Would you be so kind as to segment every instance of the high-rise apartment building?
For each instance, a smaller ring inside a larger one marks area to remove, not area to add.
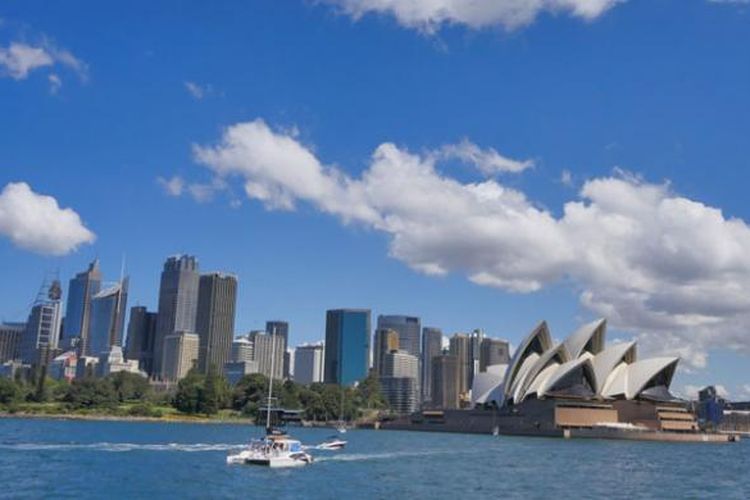
[[[457,357],[452,354],[446,354],[432,358],[432,392],[431,407],[446,409],[457,409],[459,406],[459,389],[458,385],[459,373],[459,365]]]
[[[295,358],[294,381],[301,384],[310,384],[323,382],[324,378],[324,347],[321,343],[314,345],[302,345],[295,348]]]
[[[272,320],[266,322],[265,332],[270,335],[275,333],[277,341],[276,347],[282,351],[282,366],[281,371],[283,379],[290,379],[291,361],[288,354],[289,338],[289,326],[288,322],[280,320]]]
[[[200,276],[199,287],[196,326],[196,331],[200,338],[199,363],[198,367],[201,372],[207,373],[211,367],[219,373],[223,370],[225,364],[231,360],[232,345],[234,333],[235,312],[237,293],[237,278],[232,275],[220,273],[211,273]]]
[[[66,350],[76,348],[81,353],[87,353],[89,349],[89,326],[91,318],[91,302],[94,296],[100,292],[102,278],[98,258],[90,264],[87,270],[77,274],[69,283],[68,293],[64,324],[61,342],[61,347]]]
[[[34,365],[45,365],[58,347],[62,320],[61,307],[61,297],[62,293],[59,281],[55,280],[49,286],[44,285],[37,299],[30,312],[24,333],[21,339],[20,352],[20,358],[24,363]]]
[[[2,323],[0,326],[0,363],[2,363],[18,359],[20,355],[20,350],[21,340],[26,329],[26,323]]]
[[[396,331],[399,336],[399,349],[403,350],[415,356],[419,357],[421,348],[420,343],[421,325],[420,318],[411,316],[399,315],[379,315],[377,322],[377,329],[390,329]]]
[[[376,377],[384,376],[384,369],[385,355],[392,351],[398,350],[400,346],[399,339],[399,334],[395,330],[388,328],[380,328],[375,331],[373,347],[373,370]]]
[[[246,338],[236,338],[232,344],[232,349],[231,362],[249,362],[254,360],[254,354],[253,343]]]
[[[455,355],[458,369],[457,387],[460,395],[468,392],[470,388],[470,382],[473,372],[473,365],[471,357],[471,336],[456,333],[450,339],[450,344],[449,348],[450,354]]]
[[[157,317],[157,313],[147,311],[146,307],[140,306],[131,307],[130,314],[130,318],[128,326],[126,357],[129,360],[137,360],[139,364],[139,368],[151,376],[155,375],[153,371],[154,361],[154,350],[156,331]]]
[[[162,374],[163,349],[165,337],[179,331],[195,332],[199,282],[198,260],[193,256],[179,255],[170,257],[166,261],[161,275],[160,286],[156,336],[154,350],[154,373]]]
[[[88,351],[82,354],[86,355],[99,356],[103,353],[109,352],[112,346],[122,346],[128,291],[128,278],[124,278],[121,282],[105,288],[95,295],[91,301],[91,316],[89,328]]]
[[[388,402],[391,410],[398,414],[410,414],[417,409],[419,401],[418,387],[419,371],[419,358],[403,350],[393,350],[383,355],[382,370],[379,379],[382,393]]]
[[[416,380],[419,376],[419,362],[418,358],[403,350],[397,350],[386,353],[384,357],[382,377],[405,377],[412,378]]]
[[[326,320],[325,357],[324,379],[326,383],[345,385],[351,385],[366,378],[369,370],[370,351],[371,317],[370,310],[362,309],[338,309],[326,311]]]
[[[509,344],[507,341],[498,339],[488,338],[487,337],[483,339],[480,349],[479,371],[483,372],[487,371],[487,367],[490,366],[504,364],[506,365],[510,363]]]
[[[482,329],[474,329],[470,336],[471,337],[469,349],[469,357],[471,368],[467,386],[472,387],[474,375],[480,371],[480,352],[484,337],[484,333]]]
[[[283,343],[283,338],[273,334],[269,334],[264,331],[253,331],[248,335],[249,340],[253,343],[254,359],[258,364],[258,372],[268,377],[272,377],[279,380],[283,379],[284,351],[280,350]]]
[[[421,372],[421,379],[422,399],[425,404],[430,403],[432,396],[432,359],[442,354],[443,333],[439,328],[425,327],[422,333],[422,349]]]
[[[200,340],[197,334],[189,332],[177,332],[167,335],[164,339],[164,347],[162,351],[162,375],[164,380],[176,382],[185,377],[191,369],[197,366],[199,350]]]

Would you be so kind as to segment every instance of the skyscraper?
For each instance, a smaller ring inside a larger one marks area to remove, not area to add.
[[[412,413],[417,410],[418,406],[417,387],[416,379],[408,377],[380,377],[381,392],[383,396],[388,403],[390,409],[395,413],[401,415],[407,415]]]
[[[377,322],[377,329],[390,329],[398,332],[399,338],[399,348],[415,356],[420,357],[420,341],[421,325],[420,318],[416,317],[400,315],[379,315]]]
[[[38,366],[46,364],[53,353],[57,349],[61,326],[61,287],[58,280],[54,280],[49,286],[44,284],[30,312],[24,333],[21,340],[20,357],[24,363]]]
[[[271,321],[267,321],[265,331],[269,334],[275,333],[277,337],[277,341],[281,340],[283,343],[284,349],[285,351],[289,344],[289,326],[288,322],[279,320],[273,320]]]
[[[470,368],[468,382],[468,387],[472,388],[474,375],[480,371],[480,353],[481,347],[484,337],[484,333],[482,329],[474,329],[470,336],[469,355]]]
[[[127,341],[126,358],[130,360],[137,360],[139,363],[139,368],[145,372],[150,376],[154,375],[153,371],[154,361],[154,347],[156,331],[157,313],[147,311],[146,307],[140,306],[131,307],[130,318],[128,328]]]
[[[198,261],[194,256],[180,255],[170,257],[166,260],[161,276],[156,336],[154,348],[154,374],[162,374],[162,354],[165,337],[177,331],[195,332],[199,282]]]
[[[422,364],[421,377],[422,400],[426,403],[430,401],[432,397],[432,359],[437,356],[441,355],[442,351],[442,346],[443,336],[442,332],[439,328],[425,327],[422,333]]]
[[[186,376],[190,370],[197,365],[200,339],[198,335],[190,332],[175,332],[164,338],[164,342],[162,366],[162,378],[169,381],[178,381]]]
[[[321,343],[314,345],[304,345],[298,346],[295,350],[295,362],[294,381],[301,384],[309,384],[323,382],[324,378],[324,347]]]
[[[87,270],[77,274],[69,283],[68,294],[61,347],[66,350],[77,346],[80,353],[88,353],[89,333],[89,327],[91,316],[91,299],[100,292],[102,278],[98,258],[90,264]]]
[[[326,383],[345,385],[351,385],[365,378],[368,374],[371,327],[371,315],[370,310],[362,309],[339,309],[327,311],[326,320],[325,358],[324,378]]]
[[[456,359],[458,374],[457,382],[458,394],[466,394],[470,388],[470,382],[473,371],[470,349],[471,339],[468,335],[456,333],[450,338],[450,354],[454,355]]]
[[[459,390],[458,386],[459,370],[459,365],[457,357],[451,354],[449,355],[442,355],[432,358],[432,395],[431,406],[436,408],[449,409],[456,409],[459,405]]]
[[[231,362],[249,362],[254,360],[254,354],[253,343],[246,338],[237,338],[232,345],[232,351]]]
[[[199,362],[198,367],[201,372],[207,373],[212,366],[219,373],[224,369],[224,365],[231,360],[232,343],[234,334],[235,311],[237,292],[237,278],[231,275],[218,273],[200,275],[196,325],[196,331],[200,338]]]
[[[109,352],[112,346],[122,346],[123,340],[124,323],[126,312],[128,289],[128,278],[126,277],[120,282],[106,288],[95,295],[91,301],[91,316],[89,332],[88,352],[84,351],[84,355],[100,356],[102,353]]]
[[[253,345],[254,355],[254,359],[258,364],[258,371],[265,376],[280,380],[283,378],[283,370],[284,352],[280,348],[283,343],[283,338],[263,331],[253,331],[248,336]]]
[[[290,378],[289,372],[291,364],[287,351],[289,344],[289,326],[288,322],[279,320],[266,321],[266,333],[270,335],[275,332],[276,338],[276,348],[282,350],[282,367],[281,372],[284,379]]]
[[[510,363],[509,346],[508,342],[504,340],[489,338],[483,338],[480,349],[480,353],[479,372],[486,372],[488,366]]]
[[[375,331],[373,350],[373,370],[376,377],[384,376],[384,369],[385,355],[391,351],[398,350],[400,346],[399,341],[399,334],[395,330],[388,328],[380,328]]]
[[[26,329],[26,323],[2,323],[0,326],[0,363],[19,359],[21,340]]]

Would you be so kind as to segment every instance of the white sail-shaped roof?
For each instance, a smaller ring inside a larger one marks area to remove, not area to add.
[[[552,342],[546,321],[541,321],[523,341],[516,350],[506,372],[504,379],[504,393],[506,398],[511,396],[513,389],[518,386],[518,381],[521,377],[522,366],[530,367],[531,365],[525,361],[532,355],[540,356],[552,347]]]
[[[534,367],[541,356],[536,353],[531,353],[524,359],[523,363],[517,373],[514,381],[510,388],[509,392],[505,392],[506,398],[515,399],[527,379],[532,368]],[[505,381],[507,385],[507,378]]]
[[[594,397],[634,399],[639,397],[650,398],[664,397],[664,391],[658,387],[669,388],[679,358],[658,358],[636,361],[636,342],[620,343],[605,348],[606,320],[601,319],[580,327],[561,344],[553,345],[546,322],[541,322],[524,340],[516,351],[505,373],[502,391],[505,402],[515,404],[523,402],[525,398],[532,396],[542,397]],[[643,392],[653,388],[658,388],[648,393]]]
[[[604,349],[606,329],[606,319],[600,319],[582,326],[578,329],[565,340],[564,343],[572,359],[578,358],[584,351],[589,351],[592,355],[596,355]]]
[[[542,388],[546,386],[546,381],[555,374],[562,365],[556,364],[557,363],[549,365],[540,372],[534,379],[523,395],[523,399],[536,394],[540,398],[543,394]]]
[[[663,385],[669,387],[679,358],[673,357],[662,357],[660,358],[652,358],[628,364],[624,362],[617,366],[603,390],[602,395],[608,397],[624,396],[628,400],[635,399],[644,390],[654,385]]]
[[[630,342],[615,344],[605,349],[592,358],[591,362],[594,370],[596,387],[595,388],[596,394],[601,394],[611,376],[613,371],[618,364],[622,362],[629,364],[636,361],[636,344],[634,340]]]
[[[661,357],[648,359],[636,362],[628,366],[628,381],[627,386],[628,390],[626,394],[627,399],[633,399],[639,395],[642,391],[653,385],[663,385],[668,387],[671,383],[679,358],[675,357]]]
[[[514,403],[520,403],[526,397],[526,393],[531,385],[535,382],[538,376],[546,369],[551,366],[558,366],[566,362],[570,359],[565,345],[561,343],[542,354],[525,376],[523,382],[517,385],[513,395]]]
[[[581,357],[559,365],[552,374],[545,379],[539,386],[537,393],[537,397],[544,397],[547,393],[566,388],[558,385],[565,381],[566,377],[581,368],[582,376],[585,377],[591,386],[594,378],[594,372],[589,359],[585,357]],[[584,382],[582,378],[580,382]]]
[[[504,375],[508,365],[492,365],[487,367],[487,371],[478,373],[474,377],[471,392],[472,405],[489,403],[494,402],[501,404],[503,400],[503,394],[502,394]]]

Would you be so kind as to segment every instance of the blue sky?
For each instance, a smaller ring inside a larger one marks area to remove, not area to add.
[[[179,251],[198,255],[202,269],[232,271],[240,277],[238,334],[278,317],[290,321],[293,342],[320,340],[327,307],[368,307],[379,313],[412,313],[449,333],[477,328],[516,343],[541,319],[547,319],[556,338],[564,337],[581,322],[603,314],[610,318],[610,337],[639,337],[644,351],[683,356],[679,387],[720,383],[735,397],[749,397],[750,257],[750,208],[747,203],[750,116],[749,7],[744,2],[609,0],[551,2],[552,11],[522,7],[520,19],[497,7],[470,13],[462,0],[409,0],[416,14],[344,0],[287,2],[132,2],[121,4],[9,1],[0,8],[0,187],[22,182],[30,187],[0,194],[0,260],[5,263],[0,294],[0,319],[23,319],[46,271],[58,269],[64,281],[98,256],[107,277],[116,280],[124,253],[131,278],[130,302],[155,307],[162,261]],[[80,221],[40,201],[43,194],[77,213]],[[495,5],[532,5],[516,0],[503,0]],[[450,6],[436,14],[429,5]]]

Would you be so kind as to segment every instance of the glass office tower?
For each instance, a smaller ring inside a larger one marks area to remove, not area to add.
[[[371,315],[370,310],[362,309],[339,309],[327,311],[326,324],[325,359],[325,383],[345,385],[351,385],[362,380],[367,377],[369,369],[370,348]]]

